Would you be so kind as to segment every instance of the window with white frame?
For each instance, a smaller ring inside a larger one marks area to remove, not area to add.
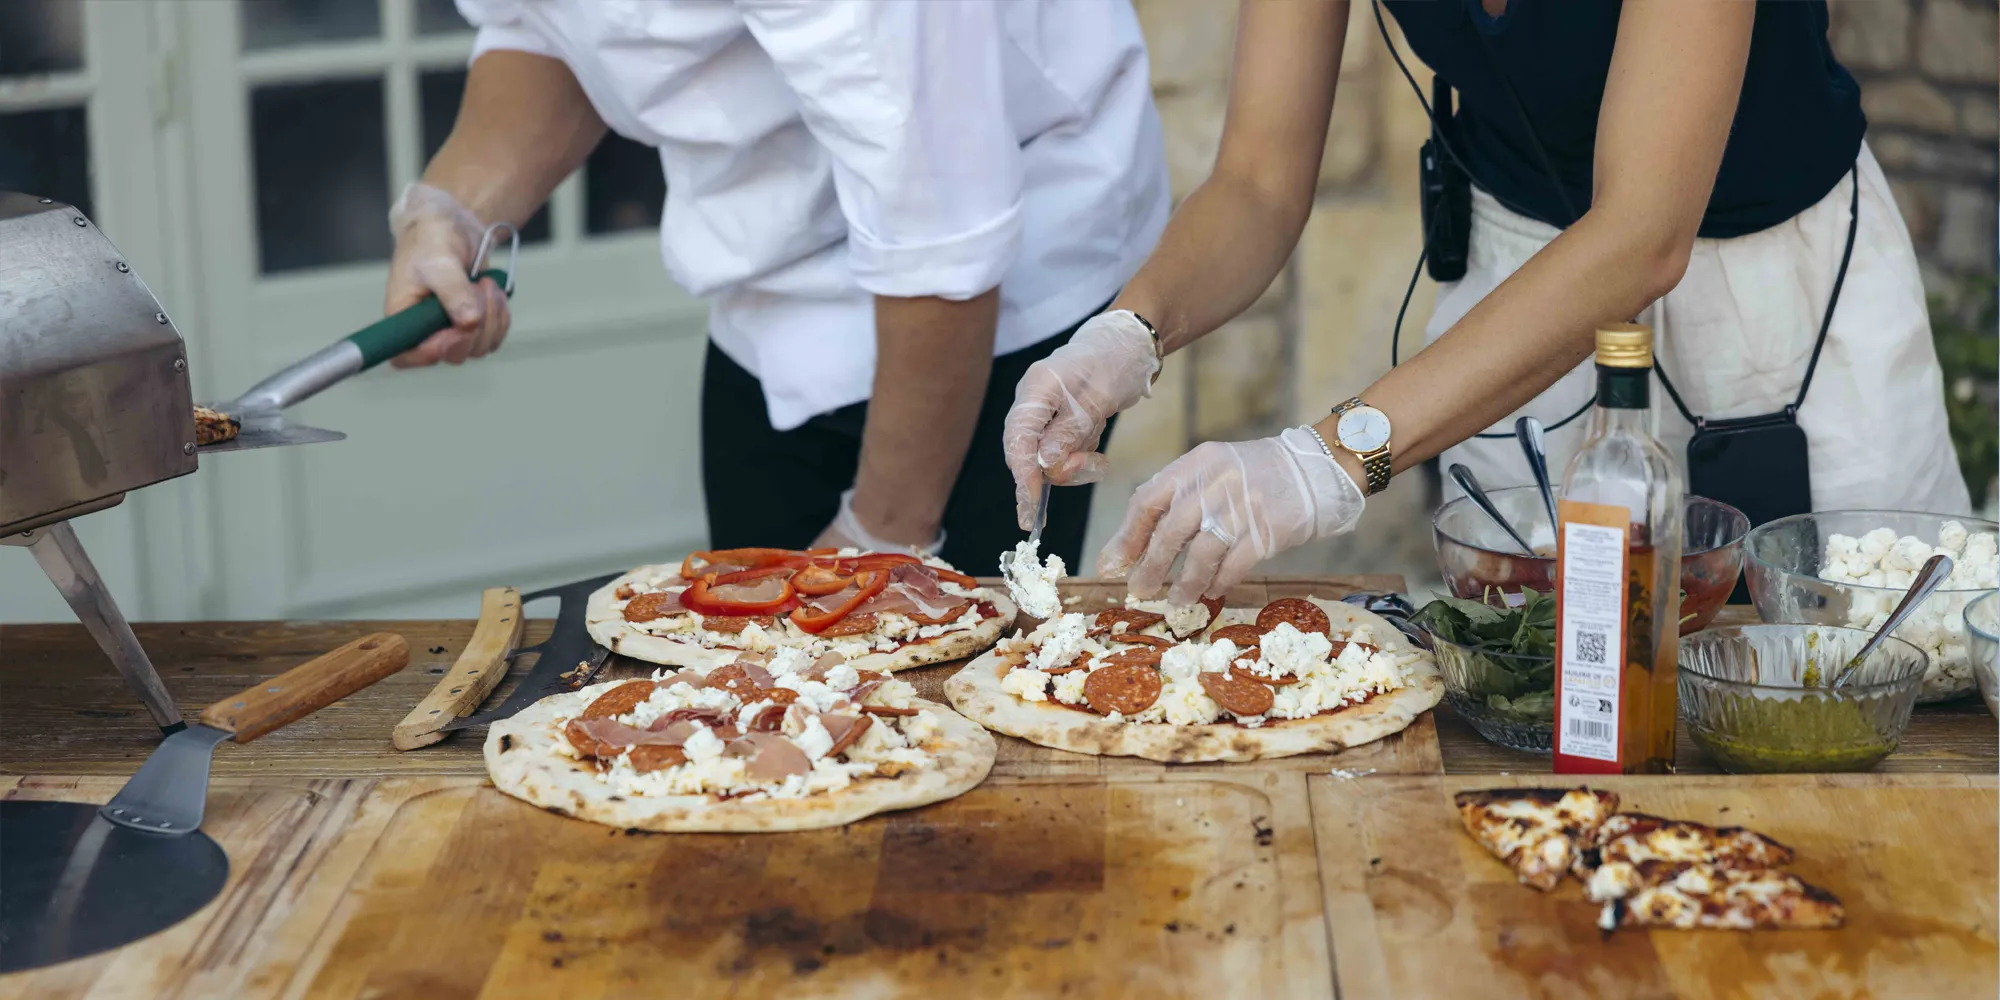
[[[95,83],[84,58],[82,11],[75,0],[9,0],[0,16],[0,189],[22,191],[73,204],[90,216],[93,211],[88,130],[89,106]]]

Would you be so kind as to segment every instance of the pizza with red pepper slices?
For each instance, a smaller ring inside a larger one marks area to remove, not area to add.
[[[1135,756],[1163,762],[1244,761],[1339,750],[1399,732],[1442,698],[1443,680],[1430,654],[1414,646],[1388,621],[1352,605],[1309,598],[1282,598],[1259,608],[1210,609],[1202,628],[1176,634],[1171,615],[1134,606],[1060,615],[1025,635],[1003,640],[946,681],[945,694],[954,708],[989,729],[1050,747],[1088,754]]]
[[[613,681],[544,699],[491,727],[483,750],[490,775],[498,790],[554,812],[622,828],[664,831],[758,832],[812,829],[849,823],[879,812],[914,807],[960,795],[982,781],[995,759],[995,742],[984,730],[942,705],[919,699],[909,683],[847,665],[835,653],[814,657],[789,647],[768,655],[747,653],[714,670],[657,671],[652,679]]]
[[[796,649],[814,656],[837,652],[856,668],[886,673],[971,656],[989,648],[1013,622],[1016,608],[1006,595],[984,587],[940,560],[901,553],[755,548],[693,552],[677,564],[642,565],[592,594],[586,609],[586,625],[594,640],[617,653],[649,662],[708,670],[734,661],[740,653]]]

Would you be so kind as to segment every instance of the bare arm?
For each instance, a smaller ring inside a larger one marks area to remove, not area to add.
[[[1242,0],[1225,126],[1214,170],[1175,212],[1154,252],[1113,305],[1142,315],[1156,326],[1168,351],[1187,345],[1246,309],[1271,283],[1292,253],[1311,209],[1335,93],[1349,11],[1348,0]]]
[[[875,300],[877,353],[874,382],[853,497],[854,514],[870,532],[883,539],[913,545],[928,545],[936,536],[948,498],[966,455],[991,369],[999,296],[997,288],[965,301],[877,296]]]
[[[1584,216],[1526,263],[1437,341],[1374,383],[1361,397],[1388,414],[1394,424],[1395,469],[1407,469],[1476,434],[1530,400],[1592,353],[1595,329],[1602,323],[1628,320],[1675,286],[1684,272],[1723,156],[1747,61],[1755,5],[1731,0],[1626,0],[1599,117],[1592,204]],[[1337,456],[1357,482],[1363,481],[1358,460],[1338,449]],[[1317,425],[1331,441],[1335,422],[1329,415]]]
[[[569,68],[560,60],[518,51],[496,50],[485,53],[471,66],[459,113],[450,136],[424,171],[423,182],[445,190],[484,221],[523,224],[548,198],[554,187],[582,164],[607,129]]]

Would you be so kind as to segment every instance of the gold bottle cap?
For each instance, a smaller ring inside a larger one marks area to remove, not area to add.
[[[1653,366],[1652,328],[1646,324],[1622,323],[1602,326],[1596,331],[1595,348],[1595,363],[1600,366],[1622,368],[1649,368]]]

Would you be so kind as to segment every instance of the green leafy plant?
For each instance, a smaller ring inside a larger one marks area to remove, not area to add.
[[[1486,602],[1450,597],[1435,598],[1412,618],[1439,640],[1465,648],[1473,676],[1478,677],[1489,710],[1524,721],[1549,721],[1554,713],[1555,600],[1553,596],[1524,587],[1520,606],[1505,608]]]
[[[1944,379],[1949,430],[1960,467],[1975,504],[1983,503],[2000,465],[2000,412],[1996,412],[1994,386],[2000,363],[1994,331],[2000,316],[2000,300],[1996,300],[1996,279],[1990,275],[1967,279],[1961,297],[1964,308],[1951,308],[1941,299],[1932,297],[1930,307],[1933,335]]]

